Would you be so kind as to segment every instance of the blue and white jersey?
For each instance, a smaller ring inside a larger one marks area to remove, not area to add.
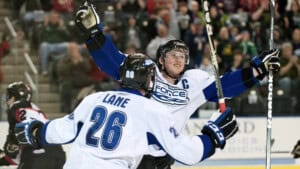
[[[199,106],[203,104],[207,101],[203,92],[202,89],[210,84],[214,81],[214,77],[210,77],[207,73],[198,69],[194,69],[186,71],[181,77],[176,84],[170,84],[165,80],[160,72],[157,67],[156,72],[156,78],[154,90],[151,99],[152,99],[158,102],[163,103],[172,114],[173,118],[177,121],[175,127],[178,132],[182,131],[187,121],[194,112]]]
[[[176,84],[171,84],[167,82],[157,68],[156,71],[157,76],[156,77],[154,92],[151,98],[159,103],[163,103],[174,116],[176,123],[174,127],[180,132],[184,128],[187,121],[197,108],[208,101],[218,102],[218,97],[214,77],[199,69],[193,69],[185,71]],[[117,80],[120,79],[119,71],[120,65],[126,57],[126,55],[119,51],[109,38],[107,36],[103,45],[97,49],[89,50],[94,60],[100,69],[112,77]],[[223,88],[224,97],[230,98],[239,95],[258,82],[254,76],[251,68],[247,68],[225,74],[221,79],[222,88]],[[91,41],[87,41],[87,46],[93,42]]]
[[[155,140],[156,145],[158,145],[172,157],[181,162],[190,165],[194,164],[208,157],[214,149],[212,142],[206,135],[202,135],[190,137],[179,134],[173,125],[177,123],[173,118],[167,107],[157,102],[138,95],[122,91],[115,91],[111,92],[100,92],[87,96],[77,107],[73,113],[62,118],[53,120],[47,123],[43,128],[42,133],[44,142],[48,144],[60,144],[72,142],[72,146],[66,163],[63,169],[94,169],[98,168],[115,169],[131,169],[136,168],[143,155],[148,153],[148,144],[147,135],[151,135]]]

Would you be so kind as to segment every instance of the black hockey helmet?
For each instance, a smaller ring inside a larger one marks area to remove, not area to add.
[[[159,62],[159,58],[162,57],[166,57],[166,53],[167,53],[172,50],[177,50],[181,51],[185,54],[186,60],[185,64],[188,65],[189,63],[190,58],[189,57],[189,50],[186,44],[181,40],[171,40],[166,43],[160,46],[157,51],[156,56],[156,57],[157,64],[160,70],[162,68],[162,66]]]
[[[32,91],[30,87],[28,85],[21,81],[17,82],[14,82],[9,84],[7,88],[7,94],[6,92],[7,100],[8,100],[13,97],[15,98],[15,101],[21,100],[23,99],[27,101],[31,101],[32,97]]]
[[[134,53],[136,54],[129,55],[122,64],[120,70],[120,72],[121,86],[125,88],[140,89],[145,90],[147,94],[153,90],[154,83],[155,65],[155,64],[150,58],[143,54],[139,53]]]

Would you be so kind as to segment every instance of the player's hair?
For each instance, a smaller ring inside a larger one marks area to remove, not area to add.
[[[145,90],[147,94],[151,93],[152,89],[153,90],[155,70],[155,64],[150,58],[143,54],[139,53],[135,53],[135,54],[130,55],[126,58],[122,64],[120,69],[120,73],[121,87],[126,88],[136,89],[140,89]]]
[[[14,82],[9,84],[7,88],[6,99],[8,100],[13,97],[15,98],[15,101],[21,100],[23,99],[30,102],[32,98],[32,91],[31,89],[28,85],[21,81],[17,82]]]
[[[156,60],[158,67],[161,71],[162,67],[163,66],[159,63],[159,59],[162,57],[166,57],[166,53],[167,53],[172,50],[176,50],[176,49],[181,51],[184,52],[186,60],[185,63],[187,66],[189,63],[189,59],[190,61],[189,54],[189,50],[186,44],[181,40],[171,40],[166,43],[160,46],[159,47],[156,54]]]

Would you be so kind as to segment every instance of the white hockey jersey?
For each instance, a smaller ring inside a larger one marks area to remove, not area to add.
[[[214,77],[203,71],[199,69],[195,69],[187,70],[180,78],[176,84],[171,84],[165,80],[160,72],[156,66],[156,75],[155,86],[153,92],[152,98],[158,102],[164,103],[168,110],[168,112],[172,113],[174,119],[175,119],[176,123],[175,127],[177,131],[181,132],[184,128],[191,115],[192,115],[199,106],[207,102],[207,100],[204,95],[203,89],[205,88],[213,82],[214,82]]]
[[[152,97],[156,101],[164,104],[171,110],[168,112],[173,112],[176,123],[176,129],[181,132],[187,121],[198,107],[209,101],[218,102],[218,97],[214,77],[209,75],[207,72],[199,69],[192,69],[184,71],[183,75],[177,80],[176,84],[168,83],[157,67],[156,74],[156,78],[154,91]],[[109,37],[106,37],[104,44],[95,49],[95,44],[92,39],[86,43],[93,58],[98,67],[107,74],[116,80],[120,80],[120,67],[127,55],[119,51]],[[241,69],[234,72],[229,72],[221,77],[221,81],[224,97],[229,98],[239,95],[257,83],[257,79],[253,75],[252,68]]]
[[[51,144],[57,144],[73,142],[69,157],[63,169],[94,169],[98,168],[107,169],[128,169],[135,168],[139,162],[142,156],[148,152],[148,147],[147,134],[153,135],[157,140],[160,146],[171,156],[175,159],[183,163],[191,165],[199,162],[204,154],[204,145],[203,136],[195,136],[191,137],[178,134],[173,125],[177,123],[170,115],[169,110],[162,104],[138,95],[120,91],[113,91],[109,92],[100,92],[87,96],[78,106],[73,113],[62,118],[53,120],[47,123],[43,129],[43,138],[46,143]]]

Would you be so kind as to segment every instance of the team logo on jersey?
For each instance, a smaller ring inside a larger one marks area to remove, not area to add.
[[[183,105],[187,104],[188,100],[189,100],[188,97],[187,91],[184,89],[179,88],[175,86],[172,86],[166,83],[164,83],[160,81],[156,81],[152,96],[157,101],[169,104],[179,105]]]

